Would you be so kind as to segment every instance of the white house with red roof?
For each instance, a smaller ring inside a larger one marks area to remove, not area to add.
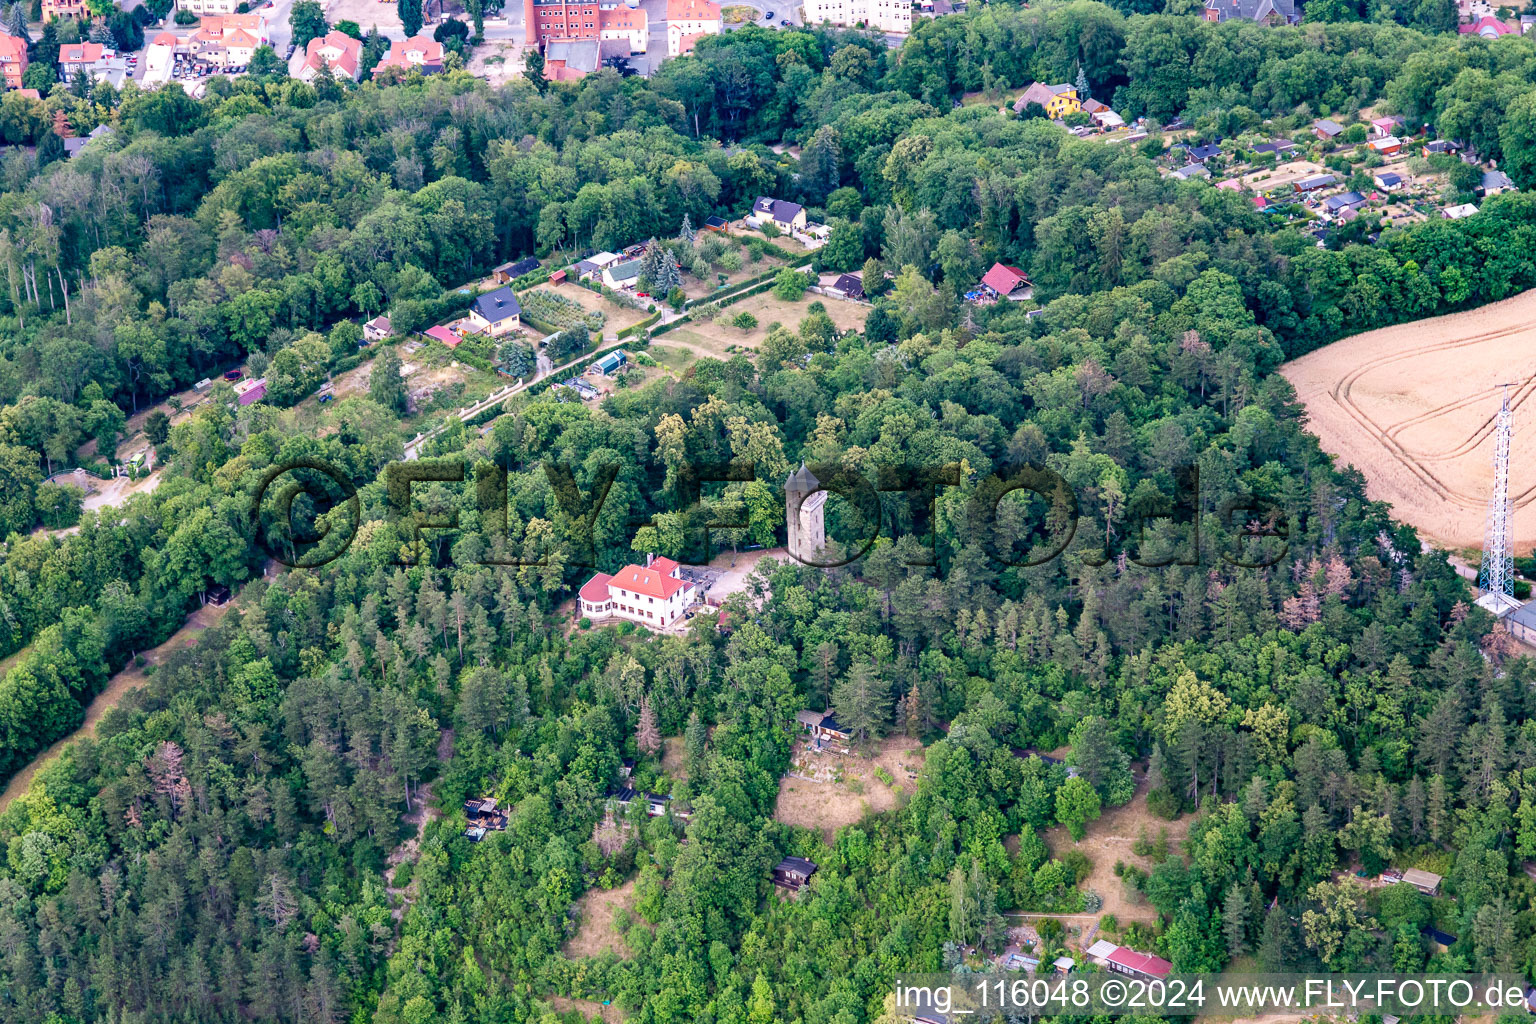
[[[306,46],[304,62],[296,76],[301,81],[310,82],[328,67],[334,77],[358,81],[361,41],[334,29],[324,36],[311,39]]]
[[[444,45],[423,32],[403,41],[392,41],[388,52],[374,69],[375,77],[390,67],[397,67],[407,73],[413,68],[419,69],[424,75],[443,71]]]
[[[667,0],[666,8],[668,48],[667,55],[673,57],[690,52],[703,35],[720,34],[722,30],[722,19],[721,6],[711,0]]]
[[[624,619],[654,629],[661,629],[675,622],[695,601],[699,595],[697,583],[682,578],[680,564],[668,558],[648,555],[645,566],[630,564],[614,575],[597,573],[579,591],[579,611],[582,616],[596,620],[612,618]]]

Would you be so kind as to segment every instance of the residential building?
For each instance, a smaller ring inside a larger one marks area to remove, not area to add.
[[[1373,182],[1378,188],[1389,192],[1401,187],[1404,183],[1401,175],[1390,172],[1379,172],[1373,176]]]
[[[1324,173],[1305,178],[1296,182],[1294,186],[1297,191],[1302,192],[1314,191],[1334,185],[1339,180],[1333,173]]]
[[[374,69],[375,78],[382,71],[393,67],[405,72],[415,69],[424,74],[440,73],[443,69],[444,51],[443,44],[435,40],[424,31],[403,41],[392,41],[388,52]]]
[[[1424,894],[1437,897],[1442,878],[1439,874],[1419,869],[1411,868],[1402,871],[1402,880],[1412,885]]]
[[[126,57],[114,54],[102,57],[87,68],[87,73],[92,81],[108,84],[117,89],[121,89],[124,83],[131,75],[131,69]]]
[[[1294,0],[1206,0],[1203,16],[1205,20],[1218,23],[1233,19],[1250,21],[1267,25],[1293,25],[1301,21]]]
[[[802,206],[791,202],[765,197],[758,197],[754,202],[752,210],[745,219],[747,224],[754,227],[760,227],[766,223],[772,223],[780,231],[787,234],[805,230],[807,223],[806,214]]]
[[[390,317],[381,314],[366,322],[363,326],[363,334],[365,341],[370,342],[382,341],[392,335]]]
[[[622,51],[613,46],[601,55],[636,53],[646,51],[649,29],[647,12],[638,5],[638,0],[524,0],[524,12],[529,44],[541,46],[555,40],[594,40],[627,43]],[[572,70],[584,67],[588,48],[564,53],[556,57]],[[571,67],[573,58],[578,67]]]
[[[1436,139],[1425,143],[1421,150],[1422,155],[1426,157],[1436,154],[1453,154],[1462,148],[1459,144],[1451,140],[1440,140]]]
[[[1405,122],[1402,117],[1392,115],[1373,118],[1370,122],[1371,127],[1370,132],[1373,137],[1383,137],[1395,135]]]
[[[1474,22],[1462,24],[1458,27],[1458,33],[1476,35],[1485,39],[1495,39],[1507,35],[1519,34],[1519,30],[1491,15],[1487,15]]]
[[[1081,109],[1081,103],[1074,84],[1047,85],[1036,81],[1024,91],[1014,103],[1013,107],[1015,114],[1022,114],[1031,102],[1039,104],[1051,119],[1058,119]]]
[[[1313,129],[1318,138],[1325,140],[1331,140],[1343,133],[1343,126],[1330,119],[1325,118],[1314,121]]]
[[[1284,158],[1296,149],[1295,144],[1289,140],[1277,139],[1270,142],[1256,144],[1250,148],[1255,155],[1264,155],[1273,154],[1278,159]]]
[[[360,41],[337,30],[332,30],[323,37],[317,37],[309,41],[305,50],[305,59],[296,77],[305,82],[312,81],[326,69],[335,77],[355,81],[359,80]]]
[[[816,863],[804,858],[789,856],[783,859],[773,868],[772,875],[774,885],[794,894],[808,884],[811,877],[819,867]]]
[[[1498,170],[1491,170],[1483,172],[1478,193],[1484,197],[1490,196],[1515,189],[1515,185],[1505,172]]]
[[[679,619],[700,594],[696,582],[683,579],[680,565],[671,559],[648,555],[644,566],[630,564],[613,576],[598,572],[579,590],[578,598],[581,615],[591,619],[619,618],[655,629],[664,628]]]
[[[211,15],[231,15],[236,13],[239,5],[239,0],[178,0],[177,6],[181,9],[198,16]]]
[[[1015,301],[1031,298],[1032,286],[1025,272],[1018,268],[997,262],[981,278],[982,289],[994,299],[1007,299]]]
[[[667,0],[667,56],[672,57],[691,52],[698,39],[706,35],[718,34],[722,31],[721,6],[711,0]],[[910,7],[907,20],[910,26]]]
[[[59,54],[59,66],[61,74],[66,80],[72,79],[76,74],[89,71],[90,67],[104,56],[112,52],[99,43],[86,42],[60,45]]]
[[[42,18],[44,22],[56,18],[63,20],[78,20],[89,16],[89,9],[84,0],[42,0],[41,9]]]
[[[842,273],[829,289],[845,298],[856,300],[863,300],[865,296],[861,273]]]
[[[1119,949],[1118,945],[1103,939],[1098,939],[1084,952],[1090,961],[1100,966],[1106,966],[1108,956]]]
[[[1109,970],[1134,977],[1159,980],[1164,979],[1171,973],[1172,966],[1170,962],[1156,956],[1117,946],[1114,950],[1104,957],[1104,966]]]
[[[93,140],[114,134],[111,125],[99,125],[84,137],[71,137],[63,140],[66,156],[72,159],[82,151]]]
[[[468,318],[475,328],[493,337],[497,337],[518,329],[520,325],[521,307],[511,288],[505,286],[475,299],[471,306]]]
[[[1382,155],[1394,155],[1402,150],[1403,140],[1395,136],[1386,136],[1370,141],[1371,148]]]
[[[1207,160],[1220,155],[1222,151],[1218,143],[1183,147],[1187,154],[1190,162],[1202,163]]]
[[[806,25],[813,25],[825,22],[841,26],[864,26],[881,32],[910,33],[912,24],[913,10],[912,4],[903,0],[807,0],[804,10]]]
[[[1209,178],[1212,174],[1203,164],[1193,163],[1172,171],[1170,176],[1178,180],[1186,180],[1197,177]]]
[[[206,15],[188,42],[189,52],[220,67],[242,67],[249,64],[256,48],[271,44],[266,17],[259,14]]]
[[[1470,203],[1448,206],[1442,210],[1442,216],[1446,219],[1462,219],[1471,216],[1477,212],[1477,207]]]
[[[647,12],[642,8],[622,4],[611,4],[600,9],[598,23],[600,41],[626,43],[625,52],[629,54],[639,54],[647,51],[649,29]]]
[[[1536,14],[1527,13],[1523,13],[1519,16],[1520,32],[1522,35],[1530,33],[1536,24]]]
[[[809,734],[812,749],[820,751],[823,747],[847,754],[853,733],[852,729],[837,722],[832,713],[803,710],[796,714],[796,723]]]
[[[517,279],[538,270],[541,265],[536,257],[530,256],[520,260],[508,262],[493,268],[492,279],[498,284],[508,284]]]
[[[603,270],[623,260],[621,255],[605,251],[597,253],[579,261],[575,266],[578,280],[585,280],[601,276]]]
[[[1355,209],[1365,204],[1367,197],[1356,191],[1351,191],[1327,198],[1322,204],[1324,211],[1330,214],[1338,214],[1346,210]]]
[[[594,0],[524,0],[524,11],[528,45],[542,46],[550,40],[567,39],[599,38],[598,32],[599,4]]]
[[[602,281],[609,288],[615,290],[632,290],[636,287],[641,269],[641,260],[635,259],[612,264],[602,270]]]
[[[26,41],[22,38],[0,33],[0,73],[6,89],[19,89],[22,85],[22,79],[28,63]]]

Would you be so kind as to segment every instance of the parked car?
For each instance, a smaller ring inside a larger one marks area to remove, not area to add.
[[[779,24],[782,26],[788,27],[792,25],[791,21],[787,19],[782,19]]]
[[[772,11],[767,11],[763,18],[768,21],[772,21],[776,16],[776,12]]]

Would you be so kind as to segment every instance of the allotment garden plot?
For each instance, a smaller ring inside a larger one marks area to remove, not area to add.
[[[1536,402],[1529,401],[1536,392],[1536,290],[1472,311],[1382,329],[1347,338],[1286,364],[1281,370],[1306,406],[1310,428],[1325,450],[1364,473],[1370,498],[1392,503],[1394,516],[1418,529],[1425,537],[1451,548],[1480,545],[1492,479],[1493,426],[1505,388],[1515,416],[1510,485],[1515,546],[1528,550],[1536,540]]]

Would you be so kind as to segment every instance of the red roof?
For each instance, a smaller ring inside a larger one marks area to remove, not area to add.
[[[1492,31],[1496,36],[1500,36],[1516,33],[1515,29],[1490,14],[1473,23],[1459,25],[1458,31],[1462,34],[1476,34],[1481,35],[1488,31]]]
[[[450,349],[454,349],[460,344],[462,339],[451,331],[445,326],[439,325],[428,329],[423,333],[428,337],[432,338],[441,342]]]
[[[581,600],[595,603],[608,600],[608,584],[614,578],[607,574],[598,572],[588,582],[581,587],[579,594]]]
[[[1255,196],[1251,200],[1258,209],[1265,209],[1268,205],[1268,200],[1262,196]]]
[[[1106,958],[1107,961],[1137,972],[1161,978],[1168,976],[1171,971],[1171,963],[1161,958],[1148,954],[1137,952],[1120,946]]]
[[[664,574],[669,575],[679,567],[679,563],[666,557],[657,557],[652,560],[650,567]]]
[[[67,44],[61,47],[59,55],[59,63],[93,63],[102,57],[105,47],[101,44],[88,42],[76,44]]]
[[[612,580],[613,586],[629,592],[662,599],[669,598],[689,585],[686,581],[667,575],[671,570],[662,571],[660,567],[664,563],[675,569],[676,563],[666,559],[658,559],[649,567],[630,565],[621,570]]]
[[[1019,287],[1028,284],[1027,275],[1020,269],[999,263],[995,263],[982,278],[981,283],[1000,295],[1006,295],[1011,293]]]

